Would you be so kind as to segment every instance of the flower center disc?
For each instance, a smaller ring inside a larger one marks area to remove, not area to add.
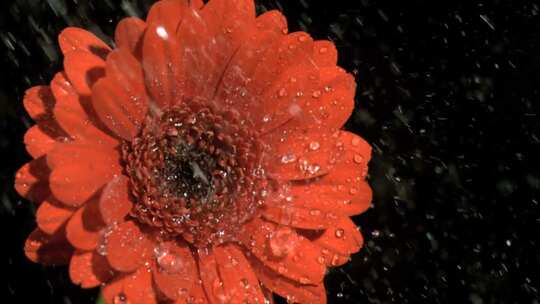
[[[122,156],[126,173],[130,178],[131,193],[135,203],[129,215],[142,223],[157,230],[165,238],[172,238],[180,235],[189,242],[199,247],[207,246],[212,243],[221,243],[231,239],[241,224],[249,220],[262,203],[267,181],[261,166],[263,149],[255,131],[232,112],[217,112],[203,106],[196,104],[190,107],[172,108],[157,117],[148,116],[138,136],[130,142],[125,142],[122,146]]]

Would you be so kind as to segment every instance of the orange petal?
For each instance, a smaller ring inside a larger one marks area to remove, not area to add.
[[[277,81],[277,80],[290,78],[289,72],[284,73],[297,65],[307,67],[312,66],[310,54],[311,55],[313,47],[313,40],[309,35],[303,32],[295,32],[285,36],[281,36],[279,42],[271,46],[271,48],[260,57],[260,63],[257,67],[251,81],[248,85],[246,89],[256,96],[261,94]]]
[[[357,227],[351,219],[347,217],[342,217],[336,225],[336,226],[325,230],[320,236],[313,240],[313,243],[323,248],[325,248],[343,256],[348,256],[359,251],[363,244],[363,238]]]
[[[47,167],[46,157],[41,157],[26,164],[18,170],[15,176],[15,189],[20,195],[31,201],[38,203],[44,200],[50,195],[49,182],[50,169]]]
[[[155,3],[151,8],[146,19],[147,24],[150,26],[159,26],[163,27],[166,32],[173,36],[176,31],[181,20],[185,9],[187,9],[187,1],[169,0],[163,0]]]
[[[182,95],[184,86],[183,79],[183,69],[182,56],[177,39],[175,35],[175,31],[171,31],[159,23],[149,24],[143,39],[142,58],[142,65],[149,94],[158,107],[165,107],[174,104],[179,101]]]
[[[209,249],[197,249],[198,257],[198,263],[200,275],[203,287],[210,303],[227,303],[231,301],[226,292],[223,281],[218,271],[218,265],[214,253]]]
[[[111,266],[115,269],[122,272],[130,272],[135,270],[142,265],[145,261],[149,259],[151,252],[150,242],[137,225],[132,221],[127,221],[120,224],[110,233],[106,239],[106,256]]]
[[[263,140],[272,147],[269,162],[268,172],[271,177],[282,180],[297,180],[308,179],[327,174],[333,167],[339,152],[336,146],[339,133],[335,132],[331,133],[322,130],[306,133],[298,133],[286,134],[273,132],[264,136]]]
[[[113,81],[129,96],[129,100],[124,100],[125,111],[139,123],[143,119],[146,114],[147,102],[147,98],[145,90],[144,77],[142,68],[138,60],[130,53],[123,49],[116,49],[108,55],[106,63],[106,73],[108,78]],[[122,103],[118,101],[116,102],[122,104]]]
[[[107,259],[96,252],[87,252],[77,251],[72,256],[69,267],[69,274],[73,283],[79,285],[83,288],[92,288],[104,283],[111,279],[114,273],[108,264]]]
[[[322,68],[323,67],[332,67],[336,66],[337,62],[338,55],[337,54],[337,50],[333,42],[326,40],[321,40],[319,41],[315,41],[313,51],[313,59],[317,66]]]
[[[41,129],[39,125],[35,125],[26,132],[24,136],[24,141],[26,148],[28,152],[33,158],[37,158],[45,154],[49,151],[54,147],[55,139],[52,138]]]
[[[91,94],[91,87],[99,78],[103,77],[105,73],[104,69],[105,65],[105,61],[101,58],[90,53],[80,50],[76,50],[65,54],[64,63],[64,67],[68,78],[79,95],[87,96]]]
[[[67,132],[74,141],[84,141],[114,146],[118,142],[97,128],[99,123],[94,116],[88,115],[90,105],[87,98],[80,97],[71,83],[66,77],[65,73],[61,72],[56,74],[51,83],[51,88],[57,102],[53,110],[55,119],[63,130]]]
[[[182,47],[185,70],[190,72],[185,74],[186,86],[189,96],[195,96],[212,100],[233,55],[244,42],[255,34],[254,27],[255,18],[253,1],[241,0],[224,1],[218,0],[209,2],[200,12],[193,10],[187,10],[177,35]]]
[[[180,298],[187,299],[198,280],[197,265],[189,247],[185,243],[167,242],[156,245],[158,246],[154,249],[155,256],[155,260],[152,264],[153,280],[158,290],[162,292],[167,298],[174,300]]]
[[[58,202],[51,197],[50,197],[42,203],[37,210],[36,215],[36,221],[41,231],[50,235],[54,234],[70,219],[74,212],[74,210],[70,208],[65,208]]]
[[[197,274],[197,279],[195,283],[189,291],[188,290],[187,296],[183,297],[185,296],[180,297],[173,302],[175,304],[205,304],[210,303],[202,285],[201,281],[199,276]]]
[[[303,206],[307,208],[317,208],[323,210],[333,210],[337,213],[348,215],[356,215],[368,209],[370,205],[372,197],[372,191],[369,185],[365,180],[367,172],[367,165],[371,156],[371,147],[360,137],[352,133],[340,130],[339,135],[338,143],[339,148],[342,152],[335,165],[328,174],[316,180],[296,183],[292,183],[290,195],[290,199],[298,206]]]
[[[257,218],[244,225],[238,236],[243,245],[247,247],[253,254],[268,267],[293,280],[305,284],[316,284],[322,281],[327,267],[319,262],[320,254],[319,248],[303,237],[299,235],[292,229],[285,226],[278,226],[272,223]]]
[[[59,42],[62,53],[65,55],[73,51],[84,51],[98,56],[104,59],[110,50],[110,47],[92,33],[89,32],[80,28],[72,27],[68,27],[61,32],[59,36]]]
[[[49,235],[45,233],[38,228],[36,228],[29,236],[26,241],[24,248],[25,254],[31,261],[45,265],[63,265],[68,263],[73,251],[73,249],[66,239],[64,230],[62,229],[53,235]]]
[[[265,206],[262,216],[266,219],[276,223],[302,229],[309,229],[318,230],[333,226],[338,221],[338,216],[332,212],[324,212],[319,209],[311,209],[294,206],[294,204],[283,204],[285,205],[273,206]]]
[[[33,120],[37,122],[44,119],[50,119],[51,113],[53,108],[55,104],[55,99],[49,86],[36,86],[31,88],[26,91],[23,101],[24,106],[27,112]]]
[[[107,76],[97,81],[92,90],[92,95],[93,107],[100,118],[110,130],[124,139],[129,140],[136,135],[147,111],[147,101],[143,78],[143,73],[138,61],[126,50],[117,49],[110,53],[107,59],[107,63],[106,72]]]
[[[356,85],[354,77],[338,67],[326,67],[320,69],[320,82],[312,92],[312,100],[304,105],[303,111],[294,117],[274,132],[284,131],[291,132],[299,132],[307,129],[320,128],[324,128],[328,130],[336,130],[341,128],[349,118],[354,108],[354,100]]]
[[[103,148],[96,146],[73,143],[67,144],[57,144],[55,148],[47,155],[47,160],[49,165],[53,170],[50,177],[50,188],[55,197],[68,206],[79,206],[91,197],[99,188],[105,184],[115,176],[120,174],[121,170],[118,152],[111,149]]]
[[[291,62],[292,67],[277,73],[281,76],[261,75],[257,76],[257,71],[254,77],[265,77],[266,83],[259,84],[265,89],[250,88],[259,99],[259,103],[252,103],[250,111],[252,120],[264,134],[282,125],[293,118],[310,109],[317,100],[316,96],[318,90],[319,80],[319,72],[313,63],[301,64],[292,64]],[[307,36],[300,36],[299,40],[303,38],[308,39]],[[254,78],[253,82],[256,82],[258,78]]]
[[[137,134],[140,122],[137,117],[131,115],[130,111],[125,108],[129,108],[130,98],[116,82],[107,77],[99,80],[96,83],[93,87],[92,100],[97,113],[108,128],[117,135],[122,138],[129,141]]]
[[[321,180],[293,183],[286,200],[290,201],[296,206],[308,209],[317,209],[326,212],[351,216],[359,214],[367,210],[370,206],[372,198],[372,191],[367,181],[359,180],[352,186],[347,186],[346,180],[343,179],[344,182],[337,182],[333,184],[327,184],[326,180],[323,184]],[[338,166],[331,171],[338,170]]]
[[[138,18],[134,17],[129,17],[121,20],[117,25],[115,32],[115,40],[117,48],[129,50],[134,55],[139,58],[140,56],[140,49],[142,41],[142,37],[146,28],[146,23],[142,20]]]
[[[242,44],[233,56],[224,73],[216,94],[228,107],[231,107],[242,113],[246,107],[250,107],[250,103],[256,102],[255,96],[242,89],[245,86],[247,79],[251,79],[256,68],[260,63],[260,57],[274,44],[279,43],[279,35],[270,31],[264,31],[247,38]]]
[[[256,18],[256,24],[257,28],[261,31],[271,31],[277,34],[282,35],[286,35],[288,32],[287,20],[280,11],[276,10],[273,10],[265,12]]]
[[[123,275],[105,284],[102,290],[102,292],[105,302],[114,304],[117,303],[144,304],[158,304],[156,294],[152,286],[151,272],[145,267],[140,267],[133,273]]]
[[[123,175],[118,175],[111,180],[103,189],[99,201],[99,208],[102,218],[107,225],[111,225],[115,223],[123,221],[125,217],[131,209],[133,204],[132,203],[129,196],[129,179]]]
[[[265,297],[259,285],[259,281],[252,269],[243,252],[235,245],[228,244],[230,245],[219,246],[214,248],[214,253],[217,263],[218,271],[223,282],[223,286],[225,291],[225,298],[230,299],[230,303],[236,303],[238,304],[250,302],[257,303],[265,303]]]
[[[66,236],[69,242],[77,249],[86,251],[95,249],[101,236],[101,230],[106,227],[101,218],[98,208],[98,197],[93,198],[82,207],[76,211],[69,221],[66,227]]]
[[[260,262],[253,258],[250,259],[250,260],[254,270],[262,284],[273,292],[287,299],[291,303],[317,303],[326,304],[326,291],[323,283],[315,285],[304,285],[286,278],[271,270],[266,267]]]

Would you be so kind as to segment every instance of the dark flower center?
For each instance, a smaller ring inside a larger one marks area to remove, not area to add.
[[[201,247],[214,243],[220,243],[231,239],[242,223],[250,219],[265,197],[267,182],[261,163],[263,151],[263,147],[253,129],[232,112],[221,112],[193,103],[192,107],[172,108],[157,117],[148,116],[138,136],[130,142],[125,142],[122,147],[122,154],[126,173],[130,178],[131,191],[135,203],[129,215],[140,222],[157,230],[165,238],[171,238],[180,235],[189,242]]]

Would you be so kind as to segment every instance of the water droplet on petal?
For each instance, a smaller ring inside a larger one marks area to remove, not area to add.
[[[351,140],[351,144],[354,146],[358,146],[360,143],[360,139],[356,137]]]
[[[344,235],[344,230],[342,228],[338,228],[337,230],[336,228],[335,235],[338,238],[342,238]]]
[[[310,283],[310,280],[309,279],[305,277],[301,277],[299,280],[301,284],[306,284]]]
[[[313,92],[312,97],[315,98],[319,98],[322,94],[323,93],[319,90],[317,90]]]
[[[154,248],[154,252],[156,259],[156,261],[160,269],[161,270],[171,274],[179,272],[183,267],[181,259],[176,253],[172,252],[168,246],[163,245],[159,245]]]
[[[298,38],[298,39],[300,42],[304,42],[308,40],[307,36],[303,35]]]
[[[314,151],[318,150],[320,147],[320,143],[316,141],[313,141],[315,142],[311,142],[309,145],[309,148]]]
[[[296,157],[294,154],[286,154],[281,157],[281,161],[283,164],[287,164],[296,161],[297,158]]]
[[[321,211],[317,209],[314,209],[309,212],[311,214],[309,215],[316,216],[317,216],[321,214]]]
[[[282,227],[276,231],[269,237],[268,242],[270,252],[274,257],[282,258],[286,256],[290,253],[294,251],[294,250],[297,245],[297,239],[295,234],[290,228],[286,227]]]
[[[271,119],[270,115],[265,115],[262,120],[263,120],[264,123],[268,123]]]
[[[156,32],[158,36],[165,40],[167,40],[169,36],[167,31],[163,26],[159,26],[156,28]]]
[[[127,304],[127,298],[124,293],[117,294],[119,295],[114,296],[113,300],[113,304]]]
[[[281,88],[278,92],[278,96],[280,97],[284,97],[287,96],[287,92],[285,88]]]
[[[361,155],[357,154],[355,154],[353,158],[354,162],[359,164],[362,163],[363,159],[363,157]]]

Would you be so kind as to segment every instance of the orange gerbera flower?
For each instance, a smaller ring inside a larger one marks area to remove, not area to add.
[[[371,200],[371,190],[365,180],[371,147],[360,137],[340,129],[354,108],[355,79],[336,65],[337,51],[330,41],[314,41],[306,32],[287,33],[286,21],[278,11],[270,11],[256,17],[253,0],[212,0],[205,5],[202,1],[164,0],[153,5],[145,22],[136,18],[125,18],[117,25],[114,50],[89,32],[69,27],[60,34],[59,41],[64,57],[64,70],[56,75],[49,86],[29,88],[24,99],[25,108],[37,124],[26,132],[25,143],[34,160],[22,167],[16,175],[16,188],[21,195],[39,204],[37,219],[38,228],[29,236],[25,248],[26,255],[33,261],[45,264],[68,264],[72,282],[86,288],[101,286],[106,303],[264,303],[271,300],[271,291],[293,302],[322,304],[326,299],[323,278],[327,268],[344,264],[362,245],[362,237],[349,217],[367,210]]]

